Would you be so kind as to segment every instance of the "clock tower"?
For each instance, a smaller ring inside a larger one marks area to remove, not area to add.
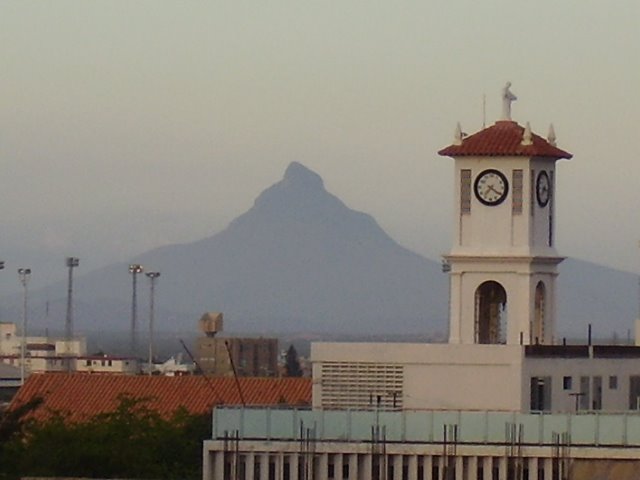
[[[451,157],[455,160],[455,182],[454,235],[451,252],[444,257],[450,266],[450,323],[449,342],[456,344],[551,344],[553,339],[555,317],[557,265],[564,260],[555,249],[555,212],[556,160],[572,158],[571,154],[557,147],[552,126],[546,140],[532,132],[528,123],[523,127],[510,119],[510,102],[516,99],[506,86],[503,95],[503,119],[473,135],[465,136],[458,125],[453,144],[439,151],[440,155]]]

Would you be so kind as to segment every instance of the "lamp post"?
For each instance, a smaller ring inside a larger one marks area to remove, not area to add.
[[[149,319],[149,347],[148,345],[149,375],[153,374],[152,373],[153,357],[154,335],[153,337],[154,316],[155,312],[154,311],[155,283],[160,276],[160,272],[153,271],[155,272],[147,272],[146,275],[150,281],[150,296]]]
[[[31,268],[19,268],[18,271],[20,282],[22,284],[24,293],[23,298],[22,327],[21,357],[21,385],[24,385],[25,377],[26,344],[27,336],[27,316],[28,294],[28,283],[31,273]]]
[[[66,354],[68,358],[66,360],[66,368],[69,373],[71,370],[71,358],[72,353],[71,348],[71,343],[73,336],[73,311],[72,307],[73,281],[73,268],[79,266],[79,259],[75,257],[66,257],[66,265],[68,268],[68,284],[66,318],[65,326],[66,346]]]
[[[132,276],[132,298],[131,321],[131,336],[130,341],[131,355],[136,356],[137,348],[137,328],[136,324],[137,320],[137,275],[143,272],[143,267],[139,264],[129,264],[129,272]]]

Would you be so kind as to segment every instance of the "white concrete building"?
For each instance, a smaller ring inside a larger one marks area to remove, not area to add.
[[[447,412],[386,412],[382,411],[245,409],[225,407],[214,410],[213,440],[205,442],[203,470],[205,479],[280,480],[538,480],[636,479],[640,457],[640,415],[565,415],[451,411]],[[593,476],[593,472],[616,463],[618,475],[613,477]]]
[[[564,259],[555,250],[557,162],[572,155],[558,148],[552,127],[546,140],[510,119],[510,104],[515,98],[506,86],[504,93],[505,118],[475,134],[464,137],[458,125],[453,144],[438,153],[454,158],[454,233],[451,250],[445,257],[450,276],[450,328],[448,344],[366,343],[316,343],[312,345],[313,411],[277,410],[266,411],[217,409],[214,413],[213,439],[204,443],[204,479],[281,480],[338,479],[361,480],[550,480],[587,478],[609,460],[634,466],[629,475],[614,478],[637,478],[640,456],[640,346],[563,345],[555,338],[557,265]]]
[[[25,340],[28,352],[36,352],[43,355],[45,351],[50,356],[75,355],[82,355],[86,354],[86,339],[83,337],[76,337],[67,341],[66,339],[44,336],[26,336]],[[17,325],[12,322],[0,322],[0,355],[20,355],[23,338],[22,334],[18,334]]]
[[[559,344],[555,335],[557,265],[564,259],[555,251],[555,227],[556,160],[572,158],[570,154],[556,147],[553,128],[546,140],[509,119],[502,121],[463,139],[458,132],[453,144],[438,153],[454,158],[454,232],[451,251],[445,257],[450,277],[450,324],[448,344],[411,344],[317,343],[312,345],[314,389],[314,408],[366,408],[405,409],[573,412],[577,410],[612,411],[638,410],[640,403],[640,348],[633,346],[570,346]]]
[[[119,373],[134,374],[140,371],[139,362],[136,358],[107,355],[91,356],[87,355],[86,337],[76,337],[70,340],[45,336],[27,336],[24,340],[25,354],[24,352],[25,376],[35,373],[72,371],[98,373]],[[21,367],[23,337],[17,333],[17,327],[15,323],[7,322],[0,322],[0,362],[17,367]]]

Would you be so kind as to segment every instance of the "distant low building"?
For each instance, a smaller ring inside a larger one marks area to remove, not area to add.
[[[130,357],[125,357],[109,355],[95,355],[93,356],[80,356],[74,359],[74,366],[73,371],[91,373],[107,373],[130,374],[137,374],[140,370],[139,362],[136,358]]]
[[[86,338],[82,337],[76,337],[69,340],[46,336],[28,336],[24,339],[25,345],[24,360],[26,377],[33,373],[79,371],[77,372],[133,374],[140,372],[139,362],[136,358],[115,356],[103,354],[91,356],[87,354]],[[22,361],[22,351],[23,337],[17,333],[17,325],[12,322],[0,322],[0,362],[15,367],[20,368]]]
[[[238,376],[245,377],[272,377],[278,375],[278,340],[274,338],[264,338],[216,337],[223,329],[223,314],[219,312],[208,312],[202,316],[199,323],[204,336],[196,339],[196,361],[203,374],[215,376],[233,376],[234,367]]]
[[[85,355],[87,351],[86,340],[84,337],[76,337],[69,340],[54,337],[44,336],[27,336],[25,340],[26,342],[26,351],[27,355],[41,356],[70,356]],[[20,356],[21,352],[23,338],[22,334],[18,334],[17,325],[13,322],[0,322],[0,355],[9,356]]]

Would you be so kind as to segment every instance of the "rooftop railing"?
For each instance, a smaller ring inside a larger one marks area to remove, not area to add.
[[[349,441],[362,442],[371,441],[373,431],[384,432],[385,442],[420,443],[441,443],[446,441],[445,436],[455,428],[458,444],[512,444],[516,442],[525,445],[557,445],[559,437],[573,445],[596,446],[640,446],[640,414],[598,414],[594,413],[568,414],[450,411],[395,411],[315,410],[267,408],[263,409],[220,407],[213,410],[213,439],[221,439],[231,436],[247,440],[284,441],[301,439],[304,435],[318,441]]]

